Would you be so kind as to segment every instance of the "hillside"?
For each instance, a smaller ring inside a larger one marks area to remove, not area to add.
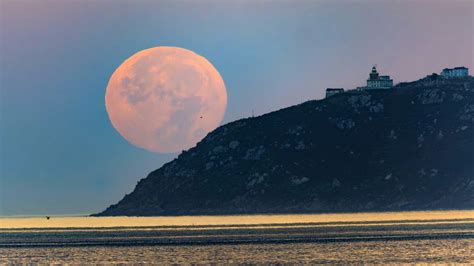
[[[323,100],[311,101],[253,118],[239,120],[222,126],[210,133],[195,147],[180,154],[178,158],[166,164],[139,181],[133,192],[97,215],[167,215],[277,213],[384,211],[423,209],[457,209],[474,208],[474,78],[444,80],[434,77],[404,84],[385,91],[346,92]]]

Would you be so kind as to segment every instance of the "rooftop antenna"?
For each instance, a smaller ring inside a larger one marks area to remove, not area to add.
[[[254,117],[254,109],[252,109],[252,117]]]

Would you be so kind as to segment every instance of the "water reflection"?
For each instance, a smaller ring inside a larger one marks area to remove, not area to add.
[[[474,263],[474,211],[437,211],[433,212],[411,212],[301,215],[272,215],[173,217],[51,217],[50,221],[44,218],[0,218],[0,263],[125,263],[229,263],[233,262],[250,263],[363,263]]]
[[[196,263],[201,264],[220,263],[218,264],[239,263],[308,263],[312,264],[333,263],[337,264],[360,263],[374,263],[378,264],[401,263],[461,263],[470,264],[474,263],[474,239],[462,239],[460,240],[422,240],[378,242],[380,241],[356,242],[276,244],[252,245],[253,244],[237,245],[191,246],[157,246],[135,247],[109,247],[39,248],[0,249],[0,262],[21,263],[45,263],[49,264],[60,263],[97,263],[101,264],[120,263],[151,263],[170,264],[174,263],[185,264]]]

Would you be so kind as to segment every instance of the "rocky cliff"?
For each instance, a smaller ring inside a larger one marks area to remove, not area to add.
[[[165,165],[138,182],[133,192],[97,215],[184,215],[207,214],[280,213],[382,211],[424,209],[457,209],[474,208],[474,78],[445,80],[435,76],[414,82],[405,83],[390,90],[379,91],[347,92],[322,100],[311,101],[253,118],[243,119],[221,126],[212,132],[193,148],[180,154],[178,158]]]

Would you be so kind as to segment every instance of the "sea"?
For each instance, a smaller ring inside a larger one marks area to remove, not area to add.
[[[454,263],[474,264],[474,210],[458,211],[431,211],[284,215],[191,216],[165,217],[92,217],[82,216],[60,217],[0,217],[0,264],[147,264],[151,263],[160,264],[268,264],[300,263],[317,264],[362,264],[437,263],[441,264]]]

